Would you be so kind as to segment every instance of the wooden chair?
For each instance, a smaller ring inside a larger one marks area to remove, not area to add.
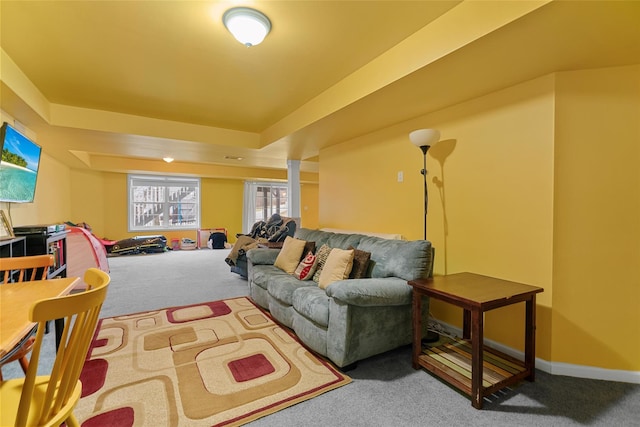
[[[97,286],[101,285],[105,277],[106,273],[102,271],[97,268],[88,268],[84,274],[83,279],[86,284],[86,290],[90,290]]]
[[[54,258],[50,255],[38,255],[10,258],[0,258],[0,277],[2,277],[3,283],[42,280],[47,278],[49,267],[54,265]],[[18,345],[0,364],[0,382],[3,379],[1,370],[1,366],[13,362],[17,360],[26,374],[29,362],[26,356],[31,350],[35,339],[32,332],[29,337]]]
[[[6,258],[0,258],[0,274],[3,280],[3,283],[14,282],[32,281],[37,280],[44,280],[47,278],[48,268],[53,265],[54,259],[52,255],[37,255],[33,256],[29,256]]]
[[[10,425],[18,427],[31,426],[58,426],[64,422],[71,427],[79,427],[79,423],[73,414],[73,410],[81,396],[82,385],[79,379],[86,357],[87,352],[95,332],[100,310],[105,298],[110,280],[109,275],[97,269],[93,269],[84,276],[91,281],[90,290],[61,297],[39,300],[32,305],[29,315],[31,320],[38,323],[38,327],[30,364],[25,378],[8,380],[0,383],[0,400],[2,404],[2,410],[0,414],[0,426]],[[44,332],[44,325],[47,321],[64,317],[65,323],[62,338],[51,373],[46,376],[36,376]]]

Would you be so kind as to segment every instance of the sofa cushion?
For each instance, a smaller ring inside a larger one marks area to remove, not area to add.
[[[306,241],[287,236],[281,249],[275,261],[274,265],[289,274],[293,274],[295,271],[301,259]]]
[[[353,279],[339,281],[335,282],[327,287],[326,292],[327,296],[341,301],[347,304],[363,307],[382,306],[410,305],[412,300],[412,288],[408,284],[406,280],[394,277],[388,278],[375,278]]]
[[[301,281],[295,278],[293,275],[284,274],[282,275],[273,275],[267,278],[267,291],[271,297],[286,305],[293,306],[293,292],[300,287],[316,287],[315,283],[311,281]]]
[[[358,234],[347,234],[327,232],[316,230],[312,230],[304,228],[301,228],[297,230],[295,237],[303,240],[316,242],[316,247],[320,247],[325,244],[332,248],[336,248],[347,249],[349,246],[358,247],[360,240],[366,236]]]
[[[267,290],[267,287],[269,279],[275,277],[288,277],[289,275],[281,270],[277,268],[272,265],[256,265],[252,267],[252,272],[251,279],[252,283],[261,288]]]
[[[325,289],[330,284],[336,281],[347,279],[351,271],[353,265],[354,249],[350,250],[335,248],[333,248],[330,252],[324,265],[320,276],[318,284],[320,288]]]
[[[300,314],[317,324],[325,327],[328,325],[329,317],[329,298],[324,290],[316,287],[297,288],[293,293],[292,299],[294,309]]]
[[[428,278],[431,270],[431,242],[423,240],[410,241],[389,240],[373,237],[365,237],[360,242],[357,248],[371,253],[371,261],[373,265],[371,272],[371,277],[375,278],[394,277],[398,277],[408,281],[421,278]]]
[[[254,265],[273,265],[276,259],[279,254],[279,250],[274,249],[260,248],[256,248],[249,250],[246,254],[246,258]]]

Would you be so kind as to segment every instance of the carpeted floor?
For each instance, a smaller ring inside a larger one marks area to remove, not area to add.
[[[347,384],[351,380],[326,361],[313,355],[298,342],[294,335],[279,326],[246,297],[236,298],[102,319],[82,374],[83,393],[74,413],[84,427],[120,427],[136,425],[153,420],[154,425],[227,426],[243,424]]]

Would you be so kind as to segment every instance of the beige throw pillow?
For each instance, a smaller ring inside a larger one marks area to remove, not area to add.
[[[352,268],[354,256],[354,250],[345,250],[337,248],[333,248],[329,254],[323,267],[319,280],[319,287],[324,289],[332,283],[339,280],[343,280],[348,278]]]
[[[287,236],[281,249],[273,265],[289,274],[293,274],[295,271],[300,261],[305,245],[306,241]]]

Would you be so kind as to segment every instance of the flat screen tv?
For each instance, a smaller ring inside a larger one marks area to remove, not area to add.
[[[0,201],[7,202],[24,203],[33,202],[35,196],[36,184],[41,154],[41,147],[29,139],[5,122],[0,129],[0,148],[2,152],[0,164]]]

